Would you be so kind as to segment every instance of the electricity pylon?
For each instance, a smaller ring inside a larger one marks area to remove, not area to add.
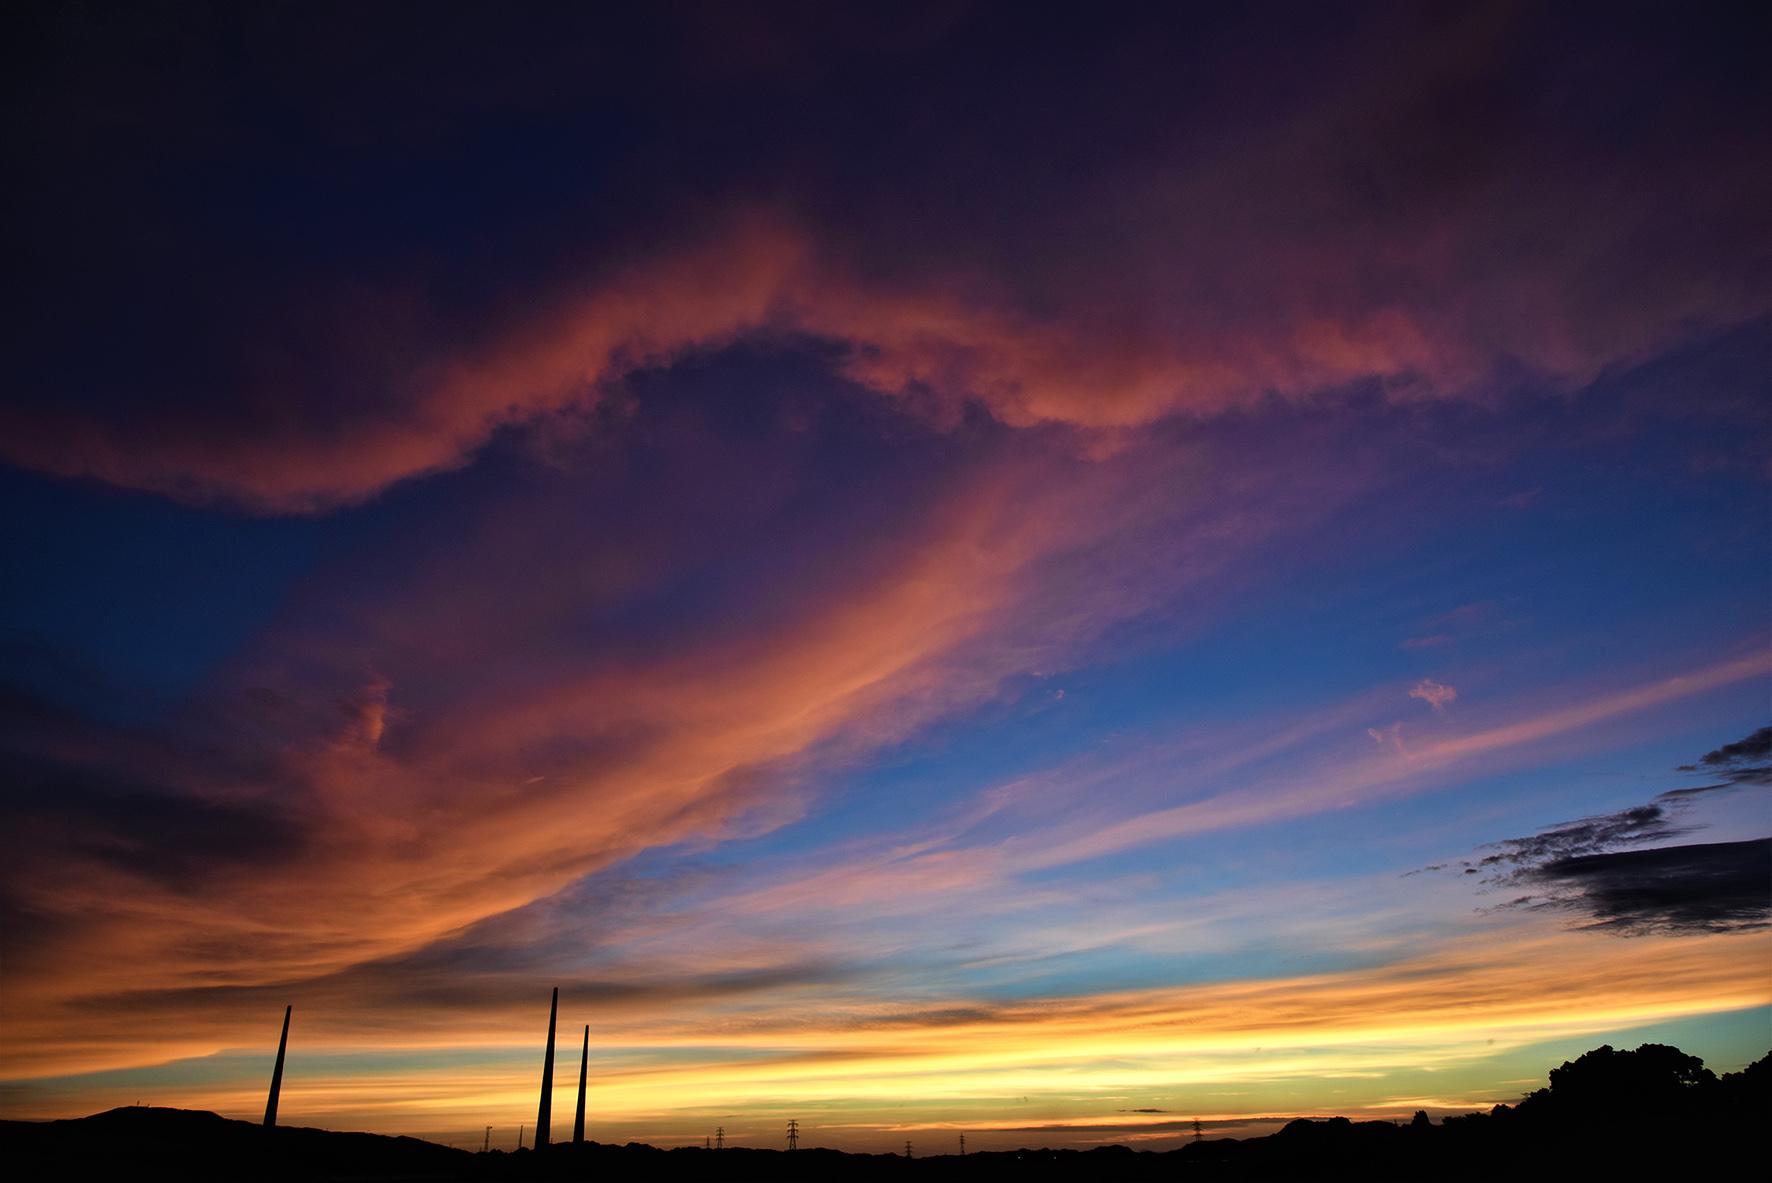
[[[908,1139],[905,1143],[905,1157],[908,1159],[913,1157],[912,1150],[912,1144]]]
[[[787,1148],[789,1152],[797,1150],[798,1138],[799,1138],[798,1123],[796,1119],[790,1119],[788,1124],[787,1139]]]
[[[965,1136],[962,1132],[959,1136],[959,1151],[961,1156],[966,1155],[966,1140]]]
[[[716,1128],[715,1137],[715,1149],[720,1150],[724,1149],[724,1129],[722,1125]]]
[[[489,1125],[485,1127],[485,1135],[483,1141],[482,1153],[488,1152],[490,1145],[490,1133],[493,1126]]]

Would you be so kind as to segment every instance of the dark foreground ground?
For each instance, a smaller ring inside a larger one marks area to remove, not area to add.
[[[1515,1105],[1432,1124],[1422,1115],[1412,1124],[1299,1120],[1262,1139],[1212,1139],[1160,1154],[1112,1146],[1084,1151],[1027,1150],[912,1159],[821,1150],[659,1149],[641,1145],[558,1145],[541,1152],[476,1154],[409,1138],[286,1127],[271,1130],[205,1112],[149,1107],[122,1108],[84,1118],[49,1122],[0,1121],[0,1161],[13,1179],[188,1180],[546,1180],[859,1179],[1200,1180],[1385,1179],[1438,1180],[1763,1178],[1769,1159],[1766,1132],[1772,1113],[1772,1056],[1720,1080],[1676,1049],[1647,1045],[1631,1053],[1601,1048],[1551,1072],[1551,1085]]]

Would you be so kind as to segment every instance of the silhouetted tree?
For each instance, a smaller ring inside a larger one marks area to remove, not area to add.
[[[1549,1071],[1549,1087],[1530,1094],[1519,1107],[1523,1117],[1567,1125],[1620,1124],[1642,1120],[1645,1114],[1663,1118],[1690,1114],[1707,1098],[1717,1079],[1699,1058],[1666,1045],[1645,1044],[1630,1052],[1605,1045]]]

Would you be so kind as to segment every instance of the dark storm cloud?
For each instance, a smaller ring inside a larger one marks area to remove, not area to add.
[[[1681,771],[1703,771],[1721,775],[1726,778],[1722,785],[1672,791],[1690,794],[1701,793],[1735,784],[1772,784],[1772,725],[1759,729],[1743,739],[1722,746],[1706,754],[1695,764],[1679,766]]]
[[[1700,764],[1709,767],[1736,767],[1772,756],[1772,726],[1761,728],[1746,738],[1723,746],[1708,753],[1700,759]]]
[[[1477,876],[1494,889],[1520,891],[1504,907],[1571,911],[1588,917],[1592,926],[1621,933],[1719,931],[1762,927],[1772,920],[1772,839],[1724,843],[1643,846],[1689,835],[1699,827],[1678,820],[1697,798],[1741,786],[1772,784],[1761,761],[1772,751],[1772,728],[1762,728],[1742,740],[1719,747],[1682,770],[1725,774],[1724,782],[1663,792],[1652,803],[1565,823],[1530,836],[1491,843],[1482,857],[1457,863],[1464,875]],[[1423,870],[1440,870],[1452,864],[1440,864]]]
[[[1725,931],[1764,927],[1772,922],[1772,838],[1728,843],[1694,844],[1560,858],[1528,869],[1517,880],[1544,890],[1526,905],[1578,909],[1590,915],[1594,926],[1629,932],[1662,931]]]

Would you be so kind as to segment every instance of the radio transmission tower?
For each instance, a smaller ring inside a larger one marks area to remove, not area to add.
[[[787,1148],[789,1152],[797,1150],[799,1134],[797,1119],[790,1119],[787,1131]]]
[[[724,1150],[724,1129],[722,1125],[716,1128],[715,1137],[715,1150]]]

